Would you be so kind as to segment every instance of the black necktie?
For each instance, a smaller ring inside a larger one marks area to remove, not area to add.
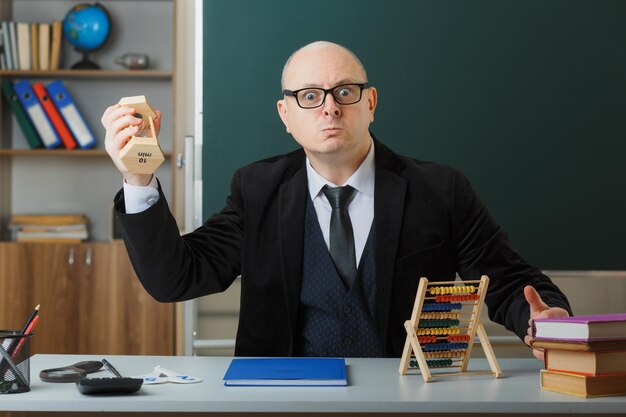
[[[349,186],[337,187],[331,188],[324,185],[323,191],[329,202],[332,208],[330,226],[330,253],[334,264],[346,288],[349,290],[356,276],[356,264],[353,231],[348,211],[348,205],[352,198],[355,189]]]

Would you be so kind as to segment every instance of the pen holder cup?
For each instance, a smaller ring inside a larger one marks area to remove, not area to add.
[[[0,330],[0,394],[17,393],[30,391],[30,338],[31,334],[24,335],[17,331],[12,331]]]

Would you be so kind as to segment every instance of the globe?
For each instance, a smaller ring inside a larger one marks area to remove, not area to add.
[[[109,38],[111,27],[109,14],[105,8],[98,3],[91,4],[85,3],[73,6],[66,15],[63,21],[63,32],[65,37],[68,41],[75,49],[83,54],[83,59],[72,66],[71,69],[99,69],[98,65],[88,59],[87,54],[101,48]]]

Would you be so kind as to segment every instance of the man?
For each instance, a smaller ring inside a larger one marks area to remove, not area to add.
[[[405,340],[404,321],[410,317],[419,278],[424,275],[431,280],[452,280],[457,273],[464,279],[478,279],[483,273],[492,278],[486,300],[490,318],[506,326],[528,342],[529,318],[567,315],[570,309],[566,298],[548,278],[514,252],[505,233],[494,221],[462,173],[448,167],[395,155],[369,132],[377,104],[377,90],[367,84],[366,72],[357,57],[344,47],[328,42],[314,42],[295,52],[286,63],[282,76],[283,97],[276,105],[285,127],[303,149],[252,164],[235,172],[226,206],[196,231],[181,237],[155,177],[128,173],[119,161],[119,151],[137,130],[141,120],[132,117],[134,110],[111,105],[101,118],[106,131],[106,149],[124,177],[124,190],[116,196],[115,207],[124,230],[127,248],[136,271],[146,290],[160,301],[178,301],[223,291],[240,275],[242,280],[240,316],[235,353],[240,356],[400,356]]]

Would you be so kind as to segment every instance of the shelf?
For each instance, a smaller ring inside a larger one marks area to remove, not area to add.
[[[106,150],[79,150],[57,149],[37,149],[33,150],[29,149],[0,149],[0,155],[6,155],[45,156],[65,156],[88,157],[108,157]],[[167,158],[172,155],[172,151],[163,151],[163,155]]]
[[[31,149],[10,105],[4,97],[0,98],[0,240],[7,237],[6,224],[14,212],[50,211],[87,213],[90,220],[90,238],[96,241],[107,241],[111,232],[111,196],[120,186],[120,176],[104,147],[104,131],[101,124],[102,112],[123,97],[145,95],[155,107],[163,112],[165,118],[160,132],[161,146],[165,159],[159,170],[159,179],[168,199],[174,201],[175,184],[180,182],[181,171],[176,169],[177,144],[176,138],[175,85],[176,71],[175,48],[176,44],[175,11],[179,4],[186,3],[175,0],[107,0],[105,5],[112,16],[117,29],[105,48],[100,49],[94,59],[102,69],[69,69],[83,57],[65,41],[58,70],[0,70],[0,80],[12,82],[20,80],[47,84],[59,79],[66,85],[79,112],[97,139],[97,145],[89,149],[68,149],[63,146],[53,149],[39,148]],[[75,0],[0,0],[0,21],[47,22],[70,9]],[[114,62],[128,52],[141,52],[149,56],[151,66],[144,70],[131,70]]]
[[[99,78],[108,79],[115,78],[122,79],[120,78],[165,79],[171,79],[173,75],[171,71],[149,70],[71,70],[63,69],[65,70],[49,71],[15,70],[0,70],[0,77],[48,78],[70,78],[74,77],[81,78]]]

